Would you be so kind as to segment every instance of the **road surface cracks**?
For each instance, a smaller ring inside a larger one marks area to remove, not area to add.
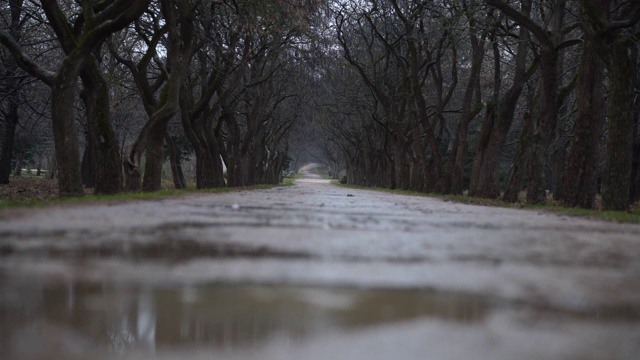
[[[466,205],[430,198],[342,188],[308,175],[291,187],[207,195],[202,194],[155,200],[2,211],[0,217],[0,351],[12,358],[184,358],[255,359],[466,359],[636,359],[640,349],[640,226],[605,222],[536,211]]]

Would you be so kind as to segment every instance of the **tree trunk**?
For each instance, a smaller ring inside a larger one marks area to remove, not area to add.
[[[250,171],[251,161],[249,153],[240,153],[236,160],[235,175],[236,179],[235,180],[235,186],[241,187],[245,186],[250,185]]]
[[[520,26],[526,27],[539,41],[540,49],[540,70],[541,76],[535,98],[534,112],[531,114],[534,121],[533,134],[529,151],[527,202],[531,204],[543,204],[546,199],[546,186],[545,173],[549,148],[554,136],[557,123],[558,81],[557,74],[558,52],[562,41],[566,0],[557,0],[553,2],[548,24],[548,28],[538,25],[528,16],[516,10],[503,1],[497,0],[485,0],[485,3],[495,6],[518,22]]]
[[[597,45],[591,36],[586,36],[582,54],[577,87],[578,112],[570,150],[567,161],[564,179],[564,190],[561,199],[566,206],[573,207],[580,207],[590,209],[594,207],[596,191],[597,160],[599,139],[605,121],[603,84],[604,74],[604,64],[597,53]]]
[[[41,1],[40,5],[66,55],[55,74],[40,67],[31,61],[16,42],[16,37],[6,36],[5,32],[0,33],[0,41],[8,47],[22,68],[50,86],[52,90],[51,108],[52,114],[52,123],[58,169],[59,196],[63,197],[72,196],[79,196],[83,194],[82,179],[80,168],[80,159],[74,114],[74,106],[76,83],[79,72],[90,53],[110,34],[123,28],[139,17],[149,4],[149,0],[132,1],[128,2],[113,2],[106,5],[93,2],[81,2],[84,17],[75,17],[85,26],[79,26],[80,22],[73,24],[65,16],[58,3],[54,1]],[[10,4],[13,9],[16,2]],[[101,13],[96,17],[96,10]]]
[[[425,180],[422,176],[423,172],[421,169],[420,161],[416,157],[412,157],[412,160],[410,164],[410,190],[413,191],[422,192],[425,184]]]
[[[2,153],[0,159],[0,184],[8,184],[11,173],[11,158],[13,155],[13,147],[15,142],[16,130],[18,123],[19,94],[18,87],[18,64],[11,55],[4,60],[5,73],[8,83],[7,85],[10,91],[6,98],[7,103],[5,119],[4,140],[2,143]],[[18,23],[20,19],[20,15],[19,9],[13,9],[17,5],[12,3],[12,12],[18,11],[18,17],[13,19],[10,31],[14,37],[18,36]]]
[[[566,172],[567,153],[569,146],[569,141],[560,141],[559,145],[552,157],[552,196],[554,200],[558,201],[562,199],[564,195],[565,187],[564,181]],[[563,115],[559,115],[560,118]]]
[[[196,152],[196,168],[197,184],[198,188],[212,188],[225,187],[223,168],[217,137],[209,128],[206,134],[198,135],[198,149]]]
[[[534,119],[534,124],[528,169],[527,203],[532,204],[544,204],[546,201],[546,180],[545,171],[547,163],[549,148],[554,136],[557,122],[557,94],[558,90],[557,71],[557,66],[558,55],[554,48],[553,50],[543,50],[541,54],[541,77],[535,99],[534,113],[531,115]]]
[[[86,140],[87,144],[84,150],[81,162],[81,169],[83,185],[88,188],[94,188],[96,180],[95,167],[92,154],[93,150],[92,151],[93,146],[91,143],[92,141],[90,136],[86,133]]]
[[[125,188],[126,192],[140,192],[142,187],[142,174],[139,169],[139,165],[135,165],[127,161],[128,162],[124,162]]]
[[[529,161],[530,154],[528,152],[531,135],[533,131],[533,120],[529,113],[525,113],[523,118],[524,126],[517,148],[512,167],[509,174],[503,200],[514,203],[518,201],[519,195],[522,185],[525,170]]]
[[[640,136],[635,131],[635,136],[633,148],[633,154],[632,171],[631,182],[630,201],[632,204],[640,200]]]
[[[215,179],[213,171],[212,162],[213,162],[206,148],[200,147],[195,150],[196,162],[196,187],[200,189],[215,188]]]
[[[175,137],[168,134],[164,137],[168,146],[169,156],[171,168],[173,182],[176,189],[182,189],[186,188],[186,183],[182,169],[180,151],[175,141]]]
[[[142,190],[147,192],[158,191],[161,187],[162,165],[164,157],[164,151],[163,147],[165,135],[168,127],[168,123],[178,110],[178,88],[174,88],[168,91],[167,102],[159,109],[152,114],[149,119],[140,132],[130,151],[127,159],[124,163],[126,189],[133,192]],[[144,180],[140,172],[141,158],[144,153],[145,159]],[[172,78],[169,82],[178,81],[182,81],[177,78]],[[172,87],[172,85],[168,84],[166,86]]]
[[[55,178],[57,171],[57,163],[55,157],[55,155],[53,155],[49,161],[49,173],[48,178],[52,180]]]
[[[634,138],[632,170],[631,182],[631,203],[634,203],[640,200],[640,96],[636,96],[634,106],[634,117],[633,121],[634,125]],[[638,50],[639,45],[636,45],[631,48],[631,58],[635,66],[633,65],[635,85],[636,89],[640,89],[640,59],[638,58],[639,48]]]
[[[143,99],[149,119],[142,129],[138,137],[134,143],[124,164],[126,189],[130,191],[156,191],[160,189],[161,183],[164,138],[169,122],[179,109],[179,98],[181,85],[189,69],[192,54],[193,38],[193,13],[190,2],[185,0],[177,1],[162,0],[160,4],[169,28],[167,47],[167,66],[170,70],[169,77],[160,91],[162,95],[158,100],[149,95],[150,87],[147,78],[138,73],[135,66],[129,61],[124,61],[137,76],[138,91]],[[140,165],[143,152],[146,160],[144,178],[141,185]]]
[[[518,50],[516,57],[516,65],[513,83],[500,100],[499,98],[501,75],[500,71],[501,55],[500,49],[494,44],[494,62],[496,70],[494,76],[496,85],[493,103],[487,105],[484,119],[476,147],[476,153],[471,174],[471,181],[469,187],[469,195],[493,199],[500,197],[500,187],[498,175],[498,170],[500,163],[500,156],[512,123],[518,101],[527,80],[533,73],[531,68],[528,73],[526,68],[529,45],[529,31],[524,27],[520,27]],[[522,13],[528,17],[531,12],[531,0],[522,1]]]
[[[141,131],[132,148],[129,153],[128,160],[124,163],[125,173],[125,182],[127,191],[136,192],[142,190],[148,192],[158,191],[161,187],[162,169],[162,165],[164,157],[164,139],[167,129],[169,120],[173,117],[176,109],[171,106],[165,106],[154,113]],[[141,158],[144,153],[145,158],[144,179],[140,171]]]
[[[84,96],[87,112],[88,133],[91,140],[88,145],[91,152],[91,157],[95,175],[95,194],[115,194],[123,191],[123,183],[122,166],[117,139],[112,127],[110,116],[111,110],[109,96],[109,88],[100,71],[98,62],[95,57],[91,56],[87,60],[80,74],[85,89]]]
[[[421,79],[419,75],[421,60],[413,38],[409,35],[408,42],[409,57],[411,62],[411,71],[410,75],[411,83],[411,95],[415,100],[409,104],[416,107],[415,111],[410,111],[409,117],[412,133],[413,142],[416,148],[416,155],[412,165],[412,189],[418,191],[424,191],[428,188],[432,188],[436,185],[430,183],[429,174],[429,169],[426,158],[427,143],[431,141],[436,142],[432,135],[432,130],[428,118],[425,101],[423,96]],[[422,139],[418,116],[420,116],[424,119],[421,123],[425,129],[425,135],[426,144]],[[419,170],[422,166],[422,171]],[[416,182],[421,181],[421,184]]]
[[[500,194],[498,179],[498,169],[500,156],[506,137],[506,132],[501,131],[496,124],[496,106],[492,103],[487,105],[483,123],[476,147],[476,151],[471,175],[470,184],[469,195],[478,197],[489,198],[498,198]]]
[[[8,184],[11,172],[11,161],[13,154],[15,139],[15,132],[19,119],[18,111],[19,105],[19,89],[18,64],[16,60],[13,56],[8,56],[3,60],[3,65],[5,69],[4,75],[6,76],[7,86],[10,91],[6,98],[7,103],[5,121],[5,132],[2,145],[0,157],[0,184]],[[12,37],[18,42],[21,36],[21,26],[22,1],[10,0],[9,4],[11,16],[11,22],[8,30]]]
[[[196,188],[201,189],[223,187],[225,186],[222,162],[220,155],[218,140],[216,134],[217,130],[212,129],[212,125],[210,117],[212,116],[208,110],[202,112],[194,120],[190,111],[191,103],[188,98],[190,90],[182,86],[180,98],[180,107],[182,124],[187,138],[194,148],[196,159]]]
[[[409,188],[409,181],[410,181],[408,168],[405,154],[403,150],[399,139],[395,139],[394,144],[394,148],[395,167],[395,182],[399,189],[408,190]]]
[[[149,141],[145,151],[145,164],[142,187],[142,191],[147,192],[157,191],[161,189],[163,164],[164,160],[164,140],[167,130],[168,122],[164,122],[149,139]]]
[[[480,94],[476,90],[479,86],[480,76],[484,55],[485,36],[478,37],[477,31],[474,27],[474,22],[470,20],[470,33],[472,48],[472,63],[469,78],[465,92],[461,117],[456,134],[456,138],[454,147],[447,160],[447,166],[449,178],[444,180],[443,185],[443,192],[458,195],[463,193],[464,189],[464,169],[468,148],[468,131],[470,122],[482,110],[481,98]]]
[[[56,158],[59,174],[58,178],[59,192],[60,197],[82,196],[84,194],[80,166],[79,144],[75,121],[74,103],[76,96],[76,80],[83,61],[72,55],[68,55],[63,61],[52,86],[52,97],[51,101],[52,113],[52,123],[56,154]]]
[[[18,121],[18,103],[14,96],[9,96],[7,110],[4,139],[1,150],[2,152],[0,159],[0,184],[9,184],[9,180],[11,172],[11,162],[15,139],[15,132]]]
[[[602,183],[603,187],[602,204],[603,210],[628,210],[630,203],[630,196],[633,135],[633,104],[634,90],[633,71],[627,47],[615,41],[610,47],[610,61],[607,67],[609,78],[609,105],[608,109],[609,127],[607,146],[607,163],[603,175]]]
[[[413,137],[413,141],[415,148],[415,156],[412,157],[412,165],[411,190],[423,192],[428,187],[430,182],[428,174],[429,169],[426,158],[426,147],[420,136],[420,128],[416,116],[410,114],[411,120],[410,118]]]

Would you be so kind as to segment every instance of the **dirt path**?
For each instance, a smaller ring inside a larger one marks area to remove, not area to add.
[[[471,206],[433,199],[335,187],[323,179],[307,177],[298,181],[295,187],[105,205],[0,212],[0,352],[17,359],[58,358],[186,358],[248,359],[562,359],[636,359],[640,349],[640,226],[608,223],[534,211]]]

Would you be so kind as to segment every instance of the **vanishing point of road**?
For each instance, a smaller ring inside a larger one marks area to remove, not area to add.
[[[36,209],[17,209],[0,211],[0,355],[5,359],[382,359],[637,359],[640,352],[640,227],[536,211],[467,205],[430,198],[342,188],[309,174],[291,187],[167,198],[158,200],[65,205]]]

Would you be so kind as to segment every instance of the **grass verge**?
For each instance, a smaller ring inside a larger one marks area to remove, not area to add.
[[[283,181],[279,186],[290,186],[294,185],[294,181],[303,177],[305,175],[301,173],[297,173],[291,177],[285,177],[284,176]]]
[[[86,195],[82,197],[60,198],[22,198],[0,199],[0,209],[28,207],[42,207],[54,205],[73,204],[82,204],[96,202],[113,202],[160,199],[170,197],[191,194],[210,194],[252,190],[267,189],[285,186],[292,186],[295,179],[300,177],[284,178],[282,183],[278,184],[267,184],[242,187],[203,189],[196,189],[192,188],[182,189],[165,189],[154,192],[124,193],[109,195]]]
[[[640,223],[640,207],[637,203],[630,212],[592,210],[576,208],[569,208],[553,204],[547,205],[529,205],[523,202],[512,203],[506,202],[496,199],[489,199],[474,197],[463,195],[445,195],[432,193],[428,194],[412,191],[397,189],[391,189],[375,187],[366,187],[342,184],[337,181],[330,182],[335,185],[347,188],[380,191],[404,195],[429,197],[442,199],[446,201],[450,201],[468,204],[513,208],[542,210],[560,214],[598,219],[624,223]]]

